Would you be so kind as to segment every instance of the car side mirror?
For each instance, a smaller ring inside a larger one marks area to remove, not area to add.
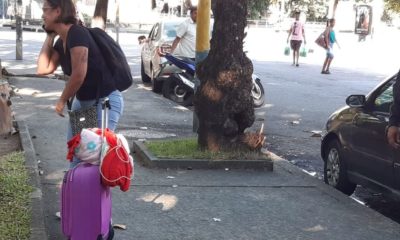
[[[346,100],[346,104],[351,107],[357,108],[362,107],[364,106],[366,102],[366,98],[365,95],[350,95]]]

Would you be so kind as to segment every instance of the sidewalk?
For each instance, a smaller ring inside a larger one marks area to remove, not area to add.
[[[305,174],[284,160],[275,160],[273,172],[248,170],[175,170],[149,169],[136,164],[135,175],[130,191],[125,194],[113,188],[113,222],[127,225],[127,230],[116,230],[116,239],[128,240],[133,239],[151,240],[156,239],[278,239],[400,239],[400,225],[372,210],[359,204],[317,180]],[[67,119],[58,117],[54,112],[53,106],[63,87],[63,82],[51,79],[13,78],[9,82],[18,87],[22,98],[13,98],[13,109],[16,113],[18,120],[26,121],[35,153],[31,155],[41,162],[39,166],[43,173],[40,178],[42,188],[45,223],[48,239],[63,239],[60,228],[60,223],[53,214],[59,210],[59,197],[60,185],[64,172],[69,167],[65,157],[65,128]],[[192,112],[176,105],[144,88],[136,77],[134,86],[125,93],[125,111],[118,130],[131,139],[175,137],[191,136]]]

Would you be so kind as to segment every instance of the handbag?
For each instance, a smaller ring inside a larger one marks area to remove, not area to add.
[[[325,30],[324,32],[319,35],[319,36],[315,41],[315,43],[319,46],[323,48],[327,48],[326,42],[325,39]]]
[[[100,86],[97,87],[96,99],[95,103],[91,106],[87,108],[83,108],[75,110],[72,110],[72,102],[74,98],[74,97],[70,100],[67,101],[68,112],[70,124],[72,131],[73,136],[80,134],[83,128],[94,128],[98,127],[98,123],[97,106],[99,102],[100,92]]]
[[[69,119],[72,130],[73,136],[77,135],[75,134],[80,134],[83,128],[93,128],[97,127],[98,122],[97,111],[97,101],[94,105],[84,109],[80,109],[72,111],[70,105],[71,105],[68,100],[68,109]]]

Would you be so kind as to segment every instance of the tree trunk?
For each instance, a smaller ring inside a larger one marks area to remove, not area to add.
[[[252,125],[255,119],[252,96],[251,98],[253,64],[243,51],[243,41],[245,37],[244,30],[246,26],[247,4],[247,0],[213,0],[215,5],[214,12],[214,25],[211,43],[211,47],[208,57],[197,67],[197,74],[201,82],[199,88],[196,92],[194,101],[195,109],[199,119],[198,139],[198,143],[201,149],[206,149],[214,151],[237,149],[249,147],[245,140],[249,137],[244,134],[244,130]]]
[[[332,14],[332,18],[335,18],[336,11],[338,3],[339,0],[335,0],[334,2]]]
[[[0,135],[3,134],[8,134],[13,131],[12,130],[12,111],[11,111],[9,98],[10,90],[7,82],[4,81],[0,79]],[[1,70],[1,65],[0,68]]]
[[[92,23],[91,27],[97,27],[102,29],[105,30],[106,26],[107,17],[108,1],[109,0],[97,0],[95,8],[94,17],[93,15]]]

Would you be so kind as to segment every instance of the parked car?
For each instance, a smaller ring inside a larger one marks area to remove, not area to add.
[[[176,19],[172,20],[162,20],[159,22],[155,23],[150,32],[148,38],[144,41],[141,52],[141,78],[144,83],[152,83],[152,88],[154,92],[161,92],[162,88],[162,81],[172,73],[180,70],[174,66],[169,64],[164,64],[168,61],[163,57],[161,57],[161,53],[167,51],[172,47],[172,43],[176,36],[176,30],[178,26],[184,19]]]
[[[326,134],[324,134],[321,145],[321,153],[324,164],[324,182],[349,195],[354,192],[357,184],[385,193],[397,199],[400,198],[400,151],[391,147],[386,139],[386,128],[388,123],[390,106],[393,101],[393,85],[396,79],[396,75],[388,78],[380,84],[371,92],[367,96],[363,95],[351,95],[346,100],[347,106],[335,111],[329,118],[326,124]]]

